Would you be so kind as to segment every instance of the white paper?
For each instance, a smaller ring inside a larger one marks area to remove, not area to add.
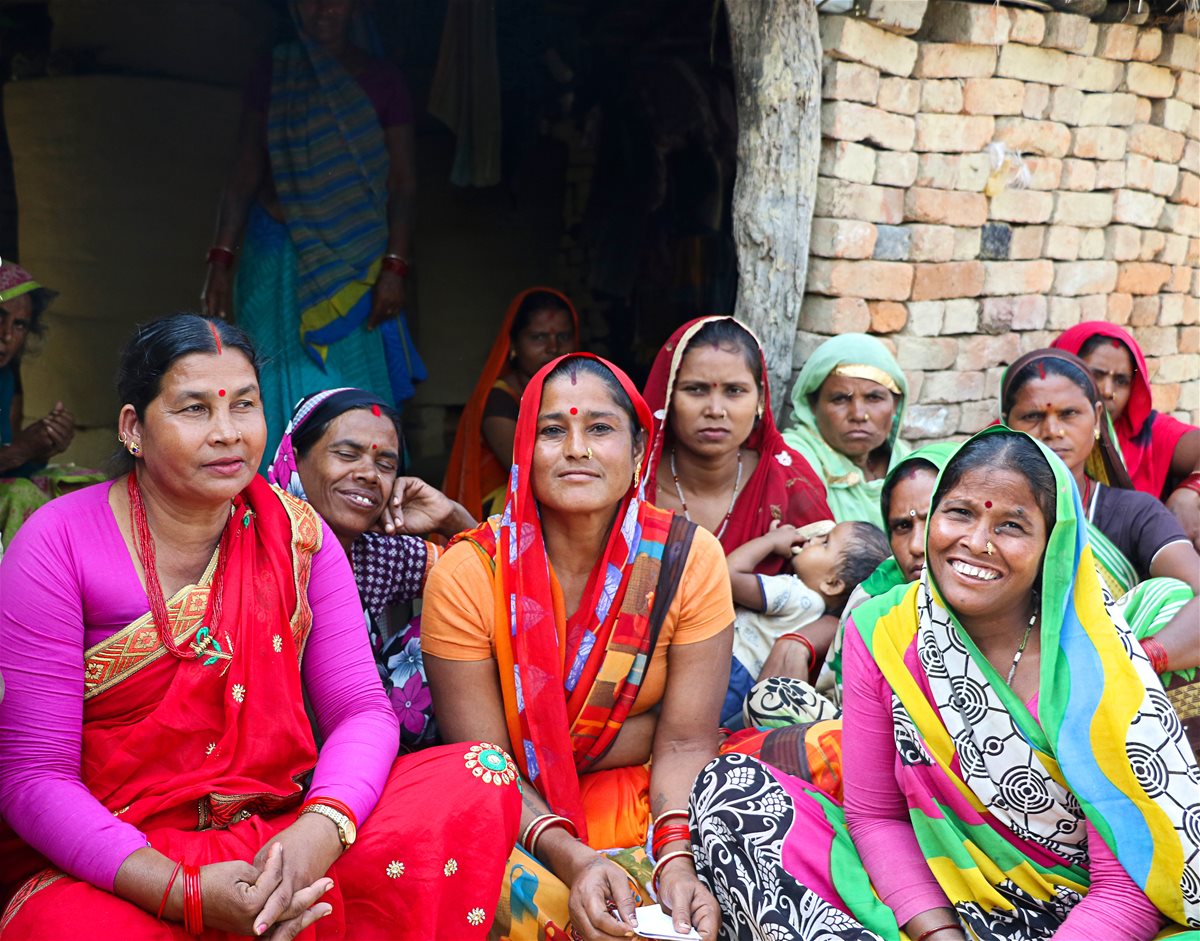
[[[687,933],[679,933],[674,927],[672,917],[663,911],[660,905],[656,904],[637,908],[636,913],[637,919],[636,934],[643,938],[660,939],[667,941],[701,941],[701,937],[695,928],[690,928]]]

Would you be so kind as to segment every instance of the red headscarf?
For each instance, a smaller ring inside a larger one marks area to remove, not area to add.
[[[827,504],[824,486],[803,455],[788,446],[778,431],[772,415],[766,365],[760,342],[744,325],[738,323],[754,341],[762,366],[762,408],[760,417],[743,447],[759,453],[758,465],[738,496],[729,522],[719,540],[727,553],[754,538],[764,535],[774,520],[797,526],[821,520],[833,520],[833,514]],[[710,316],[693,320],[677,329],[657,354],[643,394],[654,416],[654,433],[649,453],[647,490],[652,500],[657,493],[657,473],[667,436],[667,415],[677,373],[689,343],[698,331],[708,323],[735,318]],[[770,555],[756,570],[762,574],[775,574],[782,570],[785,559]]]
[[[1055,348],[1079,355],[1081,348],[1094,336],[1103,336],[1123,345],[1131,353],[1135,366],[1129,399],[1123,414],[1114,423],[1126,467],[1136,488],[1157,498],[1163,498],[1172,459],[1179,440],[1195,427],[1154,411],[1145,357],[1133,337],[1121,327],[1104,321],[1087,321],[1068,329],[1050,344]]]
[[[574,307],[566,296],[553,288],[537,286],[521,291],[510,303],[474,389],[461,414],[442,489],[446,495],[460,503],[476,518],[482,516],[483,498],[504,484],[509,470],[503,466],[482,437],[482,420],[487,399],[495,383],[508,368],[511,347],[510,334],[517,312],[529,294],[540,292],[552,294],[565,304],[572,317],[575,345],[579,343],[579,317]]]

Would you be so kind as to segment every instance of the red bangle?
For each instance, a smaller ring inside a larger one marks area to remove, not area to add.
[[[814,646],[810,640],[799,633],[791,632],[781,635],[779,639],[787,639],[795,641],[803,645],[808,650],[809,656],[809,679],[811,679],[818,665],[817,655]]]
[[[1192,472],[1180,483],[1176,489],[1186,489],[1200,494],[1200,472]]]
[[[346,804],[336,799],[324,797],[317,797],[304,802],[299,813],[303,813],[306,808],[313,805],[321,805],[326,806],[346,816],[353,824],[356,829],[358,828],[358,822],[355,814]]]
[[[397,254],[388,254],[383,256],[380,265],[381,271],[385,271],[397,274],[403,277],[409,273],[410,267],[408,260]]]
[[[673,824],[660,827],[655,827],[653,844],[652,848],[654,857],[659,857],[666,845],[678,841],[690,841],[690,827],[685,824]]]
[[[220,246],[214,246],[209,249],[207,256],[208,263],[221,267],[228,268],[233,267],[236,256],[234,250]]]
[[[1161,642],[1151,636],[1140,641],[1142,647],[1149,659],[1155,673],[1161,675],[1169,670],[1169,655]]]
[[[924,941],[936,933],[949,929],[962,930],[961,924],[956,923],[947,923],[928,930],[918,936],[915,941]]]
[[[202,902],[200,870],[198,866],[183,865],[184,881],[184,931],[190,934],[201,935],[204,930],[203,925]]]
[[[182,866],[182,860],[176,862],[175,866],[167,883],[155,917],[160,920],[162,919],[166,904],[170,894],[171,889],[178,874]]]

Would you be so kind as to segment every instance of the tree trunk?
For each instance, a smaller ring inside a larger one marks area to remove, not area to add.
[[[813,0],[725,0],[732,48],[738,118],[737,175],[733,197],[733,235],[737,249],[739,275],[736,317],[753,329],[763,342],[776,415],[789,397],[793,350],[807,273],[809,239],[816,192],[820,146],[821,52],[817,15]]]

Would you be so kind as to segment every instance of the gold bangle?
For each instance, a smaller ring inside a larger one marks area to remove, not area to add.
[[[660,890],[658,885],[662,869],[669,863],[678,858],[685,857],[694,860],[694,854],[689,850],[676,850],[665,854],[658,860],[653,870],[652,877],[652,885],[656,893]]]

